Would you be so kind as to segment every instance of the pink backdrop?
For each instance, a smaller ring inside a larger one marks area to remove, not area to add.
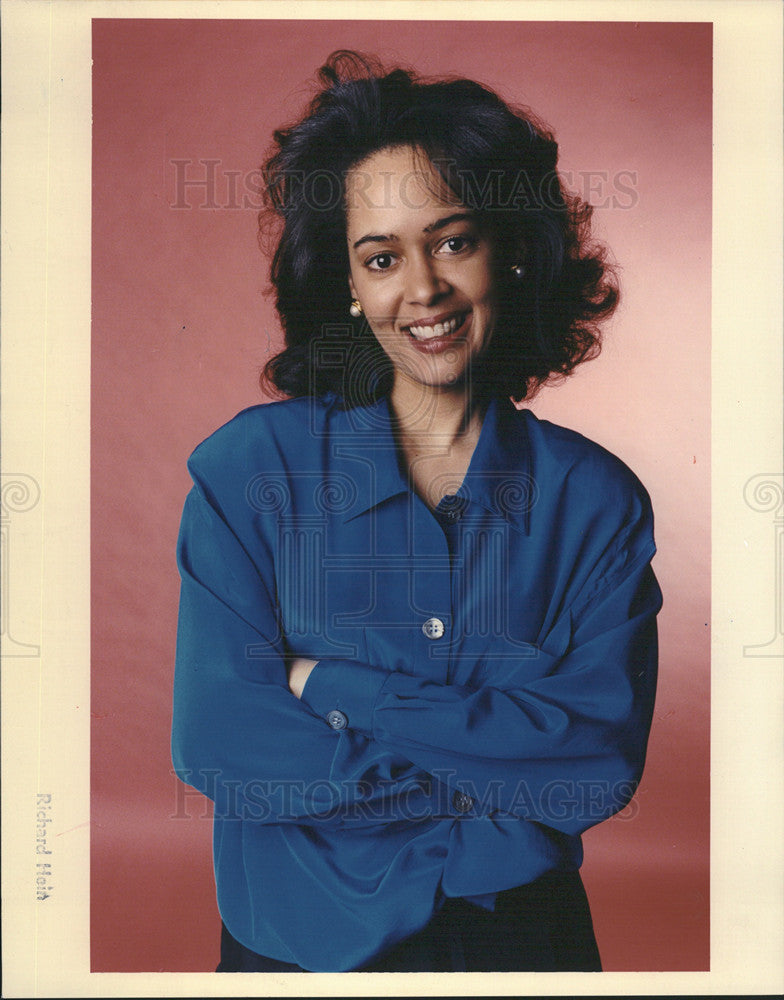
[[[260,401],[256,372],[280,341],[276,316],[263,292],[268,278],[256,242],[256,175],[273,128],[297,114],[308,92],[306,81],[332,49],[357,47],[433,74],[455,72],[484,81],[511,100],[527,104],[554,127],[573,186],[597,206],[596,224],[622,266],[623,305],[609,327],[604,355],[560,388],[545,390],[532,406],[540,414],[580,430],[620,455],[649,487],[657,517],[657,570],[663,589],[660,685],[646,773],[637,797],[623,814],[587,833],[584,870],[605,967],[609,970],[699,970],[708,968],[709,694],[709,467],[711,160],[711,28],[710,24],[128,20],[94,21],[94,216],[92,404],[93,543],[92,968],[96,971],[213,970],[218,958],[219,923],[212,879],[209,811],[205,799],[187,796],[170,771],[169,730],[178,584],[174,548],[181,506],[189,484],[184,461],[197,442],[243,407]]]

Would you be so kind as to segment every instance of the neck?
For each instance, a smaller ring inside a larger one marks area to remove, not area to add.
[[[431,443],[437,446],[450,446],[464,440],[478,438],[487,404],[486,400],[477,397],[466,391],[451,390],[447,391],[431,390],[426,387],[396,380],[390,395],[390,401],[401,439],[416,440],[422,444]]]

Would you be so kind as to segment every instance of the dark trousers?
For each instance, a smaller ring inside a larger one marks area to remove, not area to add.
[[[462,899],[448,899],[442,908],[423,929],[356,971],[374,972],[455,971],[495,972],[506,971],[602,971],[588,903],[578,872],[548,874],[530,884],[498,893],[494,912],[487,911]],[[222,929],[220,972],[302,972],[302,967],[257,954],[235,940],[224,925]]]

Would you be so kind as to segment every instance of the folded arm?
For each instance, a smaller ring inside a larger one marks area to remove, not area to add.
[[[466,812],[533,820],[573,835],[622,808],[632,795],[642,771],[656,683],[656,615],[662,599],[649,563],[654,548],[648,524],[641,529],[649,541],[635,546],[636,557],[619,547],[617,568],[605,568],[586,590],[588,598],[561,612],[571,637],[560,657],[538,649],[534,671],[529,659],[494,684],[491,660],[486,683],[478,688],[438,683],[412,673],[394,672],[353,659],[291,659],[279,627],[271,557],[262,551],[251,558],[218,509],[197,484],[186,502],[178,549],[182,585],[174,707],[173,757],[178,775],[216,801],[216,810],[245,809],[245,818],[268,822],[309,821],[342,806],[415,796],[429,774],[454,791],[465,793]]]
[[[656,617],[662,598],[649,562],[649,550],[612,577],[571,623],[571,640],[563,656],[552,656],[538,649],[535,670],[530,659],[520,665],[516,685],[506,668],[503,690],[489,682],[477,689],[384,670],[353,661],[321,659],[309,673],[301,698],[323,717],[336,710],[344,714],[348,726],[391,749],[471,798],[473,811],[483,814],[501,813],[538,821],[569,834],[578,833],[622,808],[630,800],[642,773],[654,700],[657,668]]]
[[[272,572],[259,572],[258,560],[252,561],[238,539],[198,486],[187,497],[178,544],[181,591],[174,692],[172,755],[177,776],[214,800],[217,814],[265,822],[324,821],[324,815],[338,817],[341,808],[358,802],[370,816],[374,800],[416,795],[422,770],[402,756],[353,731],[337,733],[291,693],[287,673],[287,650],[279,626],[271,584]]]

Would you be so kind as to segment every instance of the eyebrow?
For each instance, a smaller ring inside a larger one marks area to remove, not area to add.
[[[424,228],[423,232],[429,234],[439,231],[456,221],[467,220],[472,221],[475,217],[473,212],[467,210],[454,213],[439,219]],[[399,236],[393,233],[389,234],[369,234],[362,237],[352,244],[355,250],[366,243],[386,243],[399,241]]]

